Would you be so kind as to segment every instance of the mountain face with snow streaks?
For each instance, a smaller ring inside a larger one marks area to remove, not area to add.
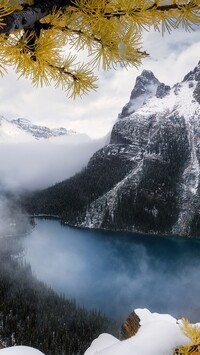
[[[66,223],[84,227],[137,231],[149,233],[189,235],[200,235],[200,61],[195,69],[186,75],[182,82],[178,83],[171,88],[158,80],[152,72],[145,70],[137,79],[129,101],[122,110],[113,128],[109,144],[94,154],[85,170],[69,182],[68,180],[43,192],[40,198],[45,198],[45,208],[49,210],[51,192],[60,195],[64,192],[65,200],[61,208],[58,204],[54,206],[57,213]],[[81,202],[77,207],[75,202],[70,202],[70,208],[67,201],[67,194],[69,190],[69,183],[73,188],[75,201],[77,195]],[[38,203],[35,196],[37,211],[45,212]],[[81,183],[81,198],[78,188]],[[88,180],[93,194],[87,186]]]

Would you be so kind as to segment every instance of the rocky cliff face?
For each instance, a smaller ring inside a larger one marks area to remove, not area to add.
[[[77,181],[83,181],[84,177],[92,171],[98,171],[99,178],[93,179],[93,190],[99,192],[89,197],[83,192],[85,201],[80,209],[74,209],[72,218],[66,203],[64,212],[58,211],[65,221],[83,227],[121,229],[151,233],[190,235],[200,235],[200,120],[200,62],[193,71],[186,75],[182,82],[171,88],[159,82],[151,72],[145,70],[137,79],[128,104],[123,108],[118,120],[113,128],[109,145],[96,153],[90,161],[85,171],[79,176]],[[106,177],[110,183],[106,184]],[[65,187],[69,185],[67,181]]]

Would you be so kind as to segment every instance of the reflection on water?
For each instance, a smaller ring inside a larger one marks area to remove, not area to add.
[[[183,238],[172,238],[138,235],[121,232],[98,231],[85,229],[77,229],[61,225],[59,221],[53,220],[37,219],[35,228],[24,241],[26,260],[31,264],[33,272],[42,280],[59,292],[64,293],[67,297],[76,298],[79,304],[89,308],[98,308],[109,315],[123,319],[135,308],[146,307],[153,311],[170,313],[176,317],[186,316],[193,321],[200,321],[200,240],[194,240]]]

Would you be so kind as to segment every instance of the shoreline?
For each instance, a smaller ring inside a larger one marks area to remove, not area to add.
[[[146,232],[140,231],[136,229],[135,230],[125,229],[115,229],[91,227],[72,224],[69,223],[65,221],[58,215],[40,214],[36,214],[38,215],[30,215],[29,217],[33,219],[37,218],[40,219],[50,219],[57,220],[59,221],[61,225],[67,226],[72,228],[76,228],[86,230],[102,231],[109,232],[113,232],[120,233],[120,232],[137,235],[140,236],[155,237],[160,239],[165,238],[173,239],[173,238],[181,240],[199,240],[200,242],[200,236],[190,236],[185,234],[183,235],[165,233],[165,234],[158,232],[157,233],[152,231],[150,232]]]

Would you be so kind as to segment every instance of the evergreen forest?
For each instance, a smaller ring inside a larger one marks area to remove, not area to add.
[[[118,331],[118,323],[109,319],[98,311],[94,310],[89,311],[78,306],[75,300],[67,300],[64,296],[56,294],[52,289],[36,279],[31,270],[30,266],[24,260],[19,241],[12,238],[2,238],[0,241],[0,341],[3,346],[24,345],[33,347],[38,349],[47,355],[82,355],[94,339],[101,333],[106,332],[117,335]]]

